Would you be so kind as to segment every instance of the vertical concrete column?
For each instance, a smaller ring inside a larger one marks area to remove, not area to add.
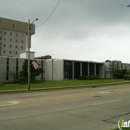
[[[80,76],[82,76],[82,62],[80,62]]]
[[[94,75],[96,75],[96,62],[94,65]]]
[[[26,34],[26,51],[28,51],[28,47],[27,49],[28,45],[28,34]]]
[[[64,66],[65,62],[63,59],[63,80],[65,80],[65,75],[64,77],[65,71]]]
[[[52,82],[53,80],[53,66],[54,68],[53,63],[54,63],[52,58]]]
[[[74,79],[74,62],[72,62],[72,79]]]
[[[88,69],[87,67],[88,71],[88,77],[89,75],[89,62],[88,65]]]

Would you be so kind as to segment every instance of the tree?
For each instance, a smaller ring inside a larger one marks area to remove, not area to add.
[[[111,74],[112,74],[113,78],[119,78],[117,79],[121,78],[124,78],[124,75],[128,73],[129,72],[125,69],[121,70],[120,71],[118,63],[116,64],[113,63],[115,62],[111,62],[111,64],[110,64],[108,69],[110,70],[106,71]]]
[[[115,77],[115,73],[118,69],[119,71],[119,65],[118,64],[114,64],[114,62],[110,62],[109,67],[107,73],[110,73],[114,79]]]
[[[122,69],[124,70],[115,70],[114,77],[120,79],[124,78],[124,75],[129,73],[128,72],[126,69]]]
[[[24,62],[23,66],[22,67],[22,71],[20,71],[20,81],[23,82],[27,82],[28,80],[28,61],[27,58]],[[32,64],[32,60],[30,60],[30,80],[33,81],[34,81],[36,76],[41,75],[39,74],[43,73],[43,70],[42,69],[38,67],[37,71],[33,66]]]

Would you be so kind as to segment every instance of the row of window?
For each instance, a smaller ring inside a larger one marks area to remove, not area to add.
[[[10,36],[14,35],[17,36],[22,35],[20,36],[24,37],[24,34],[20,34],[16,33],[15,34],[11,32],[10,31]],[[6,33],[8,32],[4,31],[4,35],[8,34]]]
[[[9,54],[12,54],[12,51],[9,51]],[[5,49],[4,51],[3,49],[3,53],[6,53]],[[18,54],[17,50],[15,53],[16,54]],[[14,52],[14,51],[13,50],[13,52]]]
[[[14,40],[17,44],[19,41],[18,40],[17,38],[16,40]],[[13,42],[13,39],[10,39],[10,42]],[[22,40],[19,42],[23,43],[25,42]],[[4,38],[4,41],[6,41],[6,38]],[[2,40],[1,36],[0,39],[1,40]]]
[[[10,59],[8,57],[6,61],[6,67],[5,65],[6,69],[6,80],[8,81],[10,77],[10,69],[11,71],[10,64]],[[14,64],[16,68],[14,72],[15,72],[16,76],[16,77],[14,78],[19,79],[19,59],[16,59],[16,62]],[[43,68],[43,61],[41,61],[41,68],[43,71],[44,66]],[[44,79],[43,74],[42,72],[41,77],[42,81]]]
[[[6,80],[9,80],[9,72],[10,74],[9,68],[10,70],[9,63],[9,58],[7,58],[6,73]],[[19,73],[18,70],[19,72],[18,63],[18,59],[16,59],[16,77],[14,78],[18,79],[19,77]]]
[[[3,47],[6,47],[6,44],[4,44]],[[19,48],[18,47],[16,44],[15,48]],[[10,45],[10,48],[12,48],[12,45]],[[23,49],[23,46],[21,46],[21,49]]]

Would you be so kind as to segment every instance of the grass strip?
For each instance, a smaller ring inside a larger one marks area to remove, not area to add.
[[[122,128],[122,130],[130,130],[130,128]],[[114,128],[116,129],[111,129],[114,130],[121,130],[118,128]]]
[[[121,79],[101,79],[99,80],[72,80],[56,81],[46,81],[38,83],[35,83],[31,84],[31,90],[36,90],[45,89],[43,90],[50,89],[57,89],[72,88],[87,87],[93,87],[97,86],[96,87],[108,85],[120,84],[123,83],[123,84],[126,83],[130,83],[130,81],[125,81]],[[27,90],[27,88],[28,84],[3,84],[5,85],[1,85],[0,88],[0,92],[5,91],[19,91],[23,90],[21,91]]]

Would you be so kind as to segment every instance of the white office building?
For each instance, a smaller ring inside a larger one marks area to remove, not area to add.
[[[12,82],[16,79],[19,79],[19,74],[22,69],[22,66],[24,62],[28,57],[27,56],[27,43],[28,27],[28,23],[13,20],[2,18],[0,18],[0,82]],[[130,64],[123,63],[120,61],[111,61],[103,62],[83,61],[78,60],[62,59],[54,59],[47,55],[47,56],[38,57],[34,57],[34,52],[31,52],[31,59],[36,59],[41,69],[45,72],[36,77],[36,80],[58,80],[73,79],[77,79],[81,76],[97,75],[101,78],[113,78],[113,74],[107,73],[108,72],[111,65],[112,64],[118,66],[118,69],[128,69],[126,70],[130,72]],[[33,24],[31,28],[30,33],[31,35],[35,34],[35,25]]]
[[[28,23],[23,22],[19,21],[13,20],[2,18],[0,18],[0,56],[18,57],[19,57],[20,54],[18,53],[25,51],[26,51],[27,40],[28,28]],[[34,23],[31,27],[30,33],[31,35],[35,34],[35,27]]]

